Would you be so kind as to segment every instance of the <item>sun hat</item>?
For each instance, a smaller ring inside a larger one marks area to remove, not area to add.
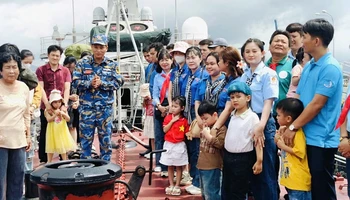
[[[149,83],[144,83],[146,84],[142,84],[140,87],[140,93],[139,93],[142,98],[144,98],[148,96],[151,96],[149,89]]]
[[[173,52],[180,52],[184,54],[185,54],[187,49],[189,48],[189,44],[183,41],[179,41],[174,44],[174,48],[171,52],[170,50],[171,55]]]
[[[49,102],[50,104],[55,101],[63,100],[62,95],[61,97],[61,92],[58,90],[55,89],[51,91],[49,98]]]

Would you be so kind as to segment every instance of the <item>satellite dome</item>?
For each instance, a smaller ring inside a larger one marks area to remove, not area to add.
[[[143,7],[141,10],[141,21],[153,21],[153,16],[152,11],[150,7]]]
[[[186,19],[182,26],[182,40],[186,40],[190,41],[207,39],[208,37],[208,28],[207,24],[202,18],[198,17],[191,17],[187,19]]]
[[[93,11],[93,22],[91,23],[95,24],[99,23],[97,22],[105,21],[105,12],[103,8],[101,7],[96,7]]]

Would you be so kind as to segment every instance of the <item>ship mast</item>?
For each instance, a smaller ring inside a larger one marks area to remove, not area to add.
[[[124,3],[126,13],[130,21],[138,21],[140,18],[140,14],[138,6],[138,4],[137,0],[119,0]],[[111,16],[112,9],[114,5],[114,0],[108,0],[108,7],[107,16]],[[112,21],[117,21],[116,18],[116,14],[112,15]],[[121,15],[121,11],[119,7],[119,11]],[[122,14],[121,16],[123,16]]]

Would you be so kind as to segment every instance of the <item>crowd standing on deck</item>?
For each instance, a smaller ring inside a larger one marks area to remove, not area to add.
[[[201,196],[207,200],[241,200],[253,197],[257,200],[278,200],[280,195],[279,182],[286,190],[285,199],[310,200],[336,200],[335,184],[333,179],[334,167],[334,155],[338,149],[345,157],[350,157],[349,126],[347,116],[350,105],[350,96],[346,101],[341,116],[343,78],[339,63],[327,50],[334,34],[333,26],[324,19],[313,19],[304,24],[292,23],[285,30],[277,30],[270,36],[269,47],[272,57],[265,61],[265,43],[257,38],[248,38],[239,52],[237,48],[230,46],[224,38],[208,39],[199,42],[199,48],[180,41],[165,48],[162,43],[154,43],[144,49],[144,57],[149,64],[145,70],[145,84],[141,86],[140,94],[143,98],[143,105],[146,111],[144,133],[148,136],[151,149],[167,149],[161,154],[157,154],[154,170],[169,179],[169,186],[165,188],[165,195],[181,195],[183,184],[187,193]],[[112,105],[115,100],[112,93],[123,85],[123,79],[117,70],[118,63],[105,57],[108,47],[108,41],[105,35],[94,35],[91,39],[92,55],[84,55],[79,61],[67,56],[63,66],[58,63],[64,50],[55,44],[48,48],[48,63],[38,68],[35,73],[28,70],[34,57],[29,50],[19,51],[15,45],[5,44],[0,47],[0,74],[0,199],[21,199],[24,172],[32,170],[32,148],[35,122],[40,116],[41,126],[39,144],[39,158],[41,163],[52,162],[52,153],[62,153],[62,159],[67,159],[66,153],[81,146],[81,159],[92,158],[94,133],[96,128],[100,145],[100,158],[109,161],[111,157]],[[147,157],[149,150],[139,155]],[[63,127],[59,132],[58,126]]]
[[[213,41],[207,39],[199,42],[200,50],[196,47],[189,47],[181,41],[175,43],[172,52],[173,66],[170,87],[167,83],[166,73],[160,85],[158,79],[164,72],[154,72],[154,66],[162,66],[160,59],[153,59],[146,69],[146,74],[153,72],[149,81],[150,85],[157,85],[159,91],[168,91],[167,99],[182,96],[186,98],[184,114],[190,126],[189,132],[185,134],[189,165],[187,166],[192,184],[184,189],[191,194],[201,194],[204,199],[245,199],[249,196],[259,199],[279,199],[280,193],[279,181],[288,193],[284,198],[297,199],[336,199],[335,186],[333,178],[334,166],[334,155],[339,144],[340,130],[335,128],[341,109],[342,85],[342,75],[339,64],[328,51],[328,46],[333,37],[334,29],[328,21],[321,19],[309,20],[305,25],[293,22],[284,30],[277,30],[270,36],[269,47],[272,57],[265,61],[265,42],[255,38],[249,38],[241,48],[241,52],[229,45],[225,39],[219,37]],[[164,105],[156,99],[155,104],[155,112],[171,114],[171,101]],[[179,195],[177,187],[170,178],[170,187],[165,188],[166,194]],[[346,155],[350,155],[350,147],[343,142],[340,150]],[[150,55],[165,51],[153,48],[158,44],[150,44]],[[167,169],[157,162],[155,169],[163,172]],[[159,143],[158,150],[167,134],[160,139],[155,138],[155,144]],[[155,123],[155,134],[160,130],[159,123]],[[345,131],[342,141],[347,141],[348,136]],[[160,160],[167,155],[162,153]],[[186,179],[185,172],[181,178]],[[173,151],[165,145],[165,149]],[[159,99],[158,95],[151,98]],[[151,86],[151,92],[156,90]],[[185,180],[179,184],[189,182]],[[179,130],[178,134],[184,134]],[[174,192],[169,191],[174,188]]]

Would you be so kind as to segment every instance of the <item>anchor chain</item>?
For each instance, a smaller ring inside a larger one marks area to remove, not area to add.
[[[123,172],[125,169],[125,134],[121,132],[119,142],[120,145],[118,151],[119,158],[118,159],[118,165],[122,168]],[[116,194],[115,199],[118,200],[122,200],[127,199],[128,194],[127,196],[126,186],[120,183],[117,183],[115,186]],[[126,180],[125,175],[124,173],[123,173],[119,180],[124,181]]]

